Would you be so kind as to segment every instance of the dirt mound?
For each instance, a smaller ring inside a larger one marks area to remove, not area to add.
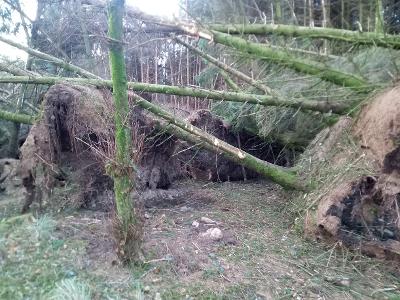
[[[364,160],[369,162],[373,161],[373,168],[372,173],[366,169],[362,171],[363,166],[357,165],[363,174],[356,172],[333,180],[337,182],[335,187],[320,197],[319,203],[316,215],[317,236],[332,242],[338,241],[349,248],[359,250],[368,255],[382,258],[400,260],[400,148],[397,141],[400,136],[400,88],[394,88],[381,94],[363,109],[351,132],[358,141],[352,149],[353,153],[344,151],[342,146],[332,144],[329,161],[333,164],[329,167],[333,169],[339,164],[344,168],[348,170],[355,167],[350,159],[358,156],[357,161]],[[325,181],[332,180],[334,174]],[[328,139],[323,143],[329,143]]]
[[[326,239],[335,241],[339,239],[345,246],[355,250],[360,250],[366,254],[380,258],[395,259],[400,261],[400,231],[398,197],[400,190],[398,184],[400,177],[390,179],[385,176],[378,179],[370,176],[366,176],[351,184],[345,183],[339,185],[337,189],[323,199],[318,209],[317,216],[319,233]],[[395,185],[389,188],[387,186],[388,181],[396,182]]]
[[[390,172],[390,169],[395,169],[400,167],[400,156],[397,154],[400,141],[400,87],[396,87],[382,93],[368,105],[364,107],[354,127],[354,134],[360,141],[361,146],[370,157],[376,161],[379,166],[387,168],[386,172]]]

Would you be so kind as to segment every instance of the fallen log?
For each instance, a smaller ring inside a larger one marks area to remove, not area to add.
[[[331,28],[298,26],[278,24],[211,24],[206,26],[213,30],[229,34],[250,34],[261,35],[272,34],[290,37],[298,37],[316,39],[336,40],[350,43],[384,47],[389,48],[400,49],[400,39],[398,35],[382,34],[371,32],[362,32],[339,29]]]
[[[323,64],[302,58],[298,58],[286,52],[270,48],[258,43],[254,43],[238,37],[216,31],[212,31],[212,36],[210,40],[215,42],[255,56],[262,60],[267,60],[271,62],[294,70],[298,72],[315,76],[337,85],[347,87],[360,92],[368,92],[374,89],[372,85],[359,77],[330,68]]]
[[[3,110],[0,109],[0,119],[6,120],[9,121],[16,123],[19,123],[31,125],[34,123],[35,118],[31,116],[25,114],[15,113],[10,112]]]
[[[265,106],[271,106],[290,107],[327,113],[345,114],[356,103],[340,101],[342,102],[319,101],[300,99],[280,99],[267,95],[260,95],[244,93],[217,91],[191,87],[172,86],[135,82],[128,82],[128,88],[137,92],[145,92],[171,95],[196,97],[205,99],[223,101],[228,101],[255,104]],[[98,87],[107,87],[112,88],[111,80],[59,77],[37,77],[33,78],[28,76],[1,76],[0,83],[14,83],[37,84],[43,84],[52,85],[62,83],[70,83],[84,85],[86,84]]]
[[[241,38],[215,30],[210,30],[206,28],[202,27],[195,23],[184,22],[177,20],[172,21],[149,15],[128,6],[127,12],[130,17],[134,17],[150,23],[157,24],[170,28],[172,32],[179,30],[188,35],[203,38],[212,42],[218,43],[255,56],[260,59],[271,61],[271,62],[294,70],[298,72],[313,75],[337,85],[347,87],[362,92],[371,92],[375,87],[359,77],[330,68],[317,62],[295,57],[288,53],[274,49],[268,48],[261,44],[253,43]],[[106,6],[105,2],[101,1],[86,0],[87,2],[97,6]]]

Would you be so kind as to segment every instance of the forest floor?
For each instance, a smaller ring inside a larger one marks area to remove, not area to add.
[[[400,299],[400,273],[398,265],[369,258],[342,248],[338,244],[331,246],[304,239],[301,228],[295,228],[295,214],[290,210],[292,198],[275,185],[263,181],[237,183],[209,184],[188,182],[182,183],[186,188],[189,184],[203,195],[201,202],[195,197],[176,207],[147,209],[146,214],[144,253],[144,262],[140,265],[123,267],[119,264],[113,249],[113,242],[109,231],[111,219],[108,213],[85,210],[53,212],[38,216],[18,217],[21,196],[8,197],[0,196],[0,299],[330,299]],[[202,237],[201,233],[214,226],[222,230],[224,237],[217,241]],[[199,221],[203,217],[208,217],[217,223],[208,225]],[[192,226],[195,221],[199,222],[199,227]]]

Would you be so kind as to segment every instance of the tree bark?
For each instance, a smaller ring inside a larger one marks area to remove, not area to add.
[[[224,45],[255,56],[261,59],[271,61],[276,64],[292,69],[298,72],[312,75],[337,85],[347,87],[360,92],[367,92],[372,90],[375,88],[370,84],[362,79],[353,75],[329,68],[323,64],[320,63],[299,58],[293,56],[288,53],[269,48],[264,45],[247,41],[247,40],[217,31],[213,31],[213,36],[212,40],[216,42]]]
[[[134,170],[135,168],[131,159],[132,150],[131,131],[129,125],[129,106],[128,99],[126,70],[124,54],[122,43],[123,33],[123,21],[125,0],[111,0],[109,7],[109,36],[112,40],[109,51],[111,75],[112,75],[113,96],[115,104],[115,142],[116,146],[115,165],[109,167],[108,171],[114,180],[114,190],[118,222],[117,231],[118,229],[119,245],[118,254],[124,262],[131,262],[138,261],[139,257],[141,232],[142,232],[140,221],[135,210],[131,197],[131,193],[135,186],[134,181]]]
[[[209,90],[205,89],[151,84],[135,82],[128,82],[128,88],[138,92],[146,92],[182,96],[188,96],[201,98],[209,100],[228,101],[255,104],[266,106],[292,107],[304,110],[309,110],[322,112],[326,113],[330,112],[338,114],[344,114],[356,103],[342,102],[333,102],[309,100],[297,99],[292,99],[280,100],[268,95],[258,95],[254,94],[230,92]],[[99,87],[112,87],[112,82],[108,80],[87,79],[81,78],[46,77],[38,77],[34,78],[25,76],[12,76],[8,77],[0,77],[0,83],[19,83],[42,84],[52,85],[59,83],[89,84]]]
[[[384,24],[383,11],[382,0],[375,0],[376,4],[375,2],[375,32],[378,34],[384,34]]]
[[[238,85],[230,78],[229,74],[227,74],[224,70],[220,70],[219,72],[222,77],[229,88],[235,92],[239,92],[240,89]]]
[[[309,0],[308,9],[309,7],[309,27],[311,28],[315,27],[314,20],[314,9],[313,4],[314,0]]]
[[[10,74],[12,74],[16,76],[28,76],[28,78],[35,78],[40,77],[40,74],[24,69],[18,68],[11,65],[12,64],[7,64],[0,61],[0,71],[6,72]]]
[[[316,39],[338,40],[351,43],[383,47],[388,48],[400,49],[400,36],[396,35],[393,35],[369,32],[362,32],[340,29],[316,27],[312,28],[304,26],[282,25],[260,24],[214,24],[208,26],[213,30],[225,33],[234,34],[254,34],[259,35],[274,34],[291,37],[300,37]]]
[[[34,117],[24,114],[8,112],[0,109],[0,119],[13,122],[15,123],[19,123],[31,125],[34,123]]]

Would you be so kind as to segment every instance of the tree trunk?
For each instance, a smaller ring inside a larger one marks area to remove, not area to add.
[[[222,77],[229,88],[234,91],[237,92],[240,90],[239,86],[230,78],[229,74],[227,74],[224,70],[220,70],[219,72]]]
[[[131,132],[128,121],[129,117],[129,108],[127,88],[127,81],[124,54],[122,43],[123,35],[123,21],[125,0],[111,0],[109,7],[109,36],[111,40],[109,52],[113,91],[113,96],[115,104],[115,135],[116,153],[114,165],[109,166],[108,170],[114,181],[114,187],[116,206],[118,221],[117,227],[118,245],[118,254],[124,262],[133,262],[138,260],[140,248],[142,232],[141,223],[132,201],[132,191],[135,187],[134,180],[134,167],[131,157],[132,151]]]
[[[322,28],[326,28],[328,23],[327,10],[328,6],[326,2],[328,0],[321,0],[322,14],[322,22],[321,26]],[[324,55],[327,55],[328,53],[328,44],[326,38],[323,42],[323,51],[322,51]]]
[[[6,72],[10,74],[12,74],[16,76],[28,76],[25,78],[39,78],[41,75],[28,70],[15,67],[11,64],[7,64],[0,61],[0,71]]]
[[[309,7],[309,27],[312,28],[313,28],[315,24],[314,23],[314,17],[313,4],[314,0],[309,0],[308,9]]]
[[[285,99],[287,100],[277,99],[268,95],[258,95],[254,94],[230,92],[210,90],[195,88],[182,87],[133,82],[128,82],[129,89],[139,92],[157,93],[171,95],[198,97],[198,98],[246,103],[269,106],[291,107],[305,110],[309,110],[329,113],[330,112],[338,114],[345,114],[350,108],[356,104],[355,102],[333,102],[298,99]],[[24,76],[12,76],[10,77],[0,77],[0,83],[19,83],[42,84],[51,85],[61,83],[90,84],[99,87],[112,87],[112,82],[108,80],[102,80],[78,78],[40,77],[35,78]]]
[[[273,1],[275,2],[275,23],[282,23],[282,13],[281,0],[277,0]]]
[[[20,128],[22,124],[15,122],[11,126],[9,143],[8,156],[13,158],[17,158],[18,154],[18,149],[19,143],[18,143],[20,132]],[[23,15],[19,1],[15,2],[16,7],[19,12],[22,26],[24,30],[26,39],[29,46],[31,46],[31,39],[24,15]],[[22,111],[24,104],[26,93],[27,85],[22,85],[20,92],[20,96],[19,96],[16,104],[15,111],[18,115]],[[26,71],[31,71],[32,64],[30,63],[31,59],[28,55],[27,64],[26,62],[25,67]]]
[[[345,29],[345,4],[344,0],[341,0],[341,12],[340,10],[341,16],[341,28],[344,29]]]
[[[374,0],[376,1],[375,14],[375,32],[379,34],[383,34],[384,32],[384,24],[383,11],[382,0]]]
[[[272,61],[272,62],[294,70],[298,72],[312,75],[337,85],[347,87],[362,92],[372,91],[373,87],[368,83],[362,79],[353,75],[332,69],[320,63],[295,57],[285,52],[272,49],[260,44],[247,41],[244,39],[227,34],[215,31],[213,31],[213,40],[216,42],[249,54],[254,55],[264,60]]]
[[[14,113],[5,111],[0,109],[0,119],[13,122],[16,123],[20,123],[25,124],[32,125],[34,121],[34,117],[24,114]]]
[[[208,27],[219,32],[233,34],[254,34],[258,35],[273,34],[291,37],[300,37],[316,39],[338,40],[351,43],[383,47],[388,48],[400,49],[400,37],[397,35],[385,35],[380,33],[366,32],[361,33],[357,31],[344,30],[340,29],[315,27],[311,28],[304,26],[282,25],[260,24],[213,24]]]

